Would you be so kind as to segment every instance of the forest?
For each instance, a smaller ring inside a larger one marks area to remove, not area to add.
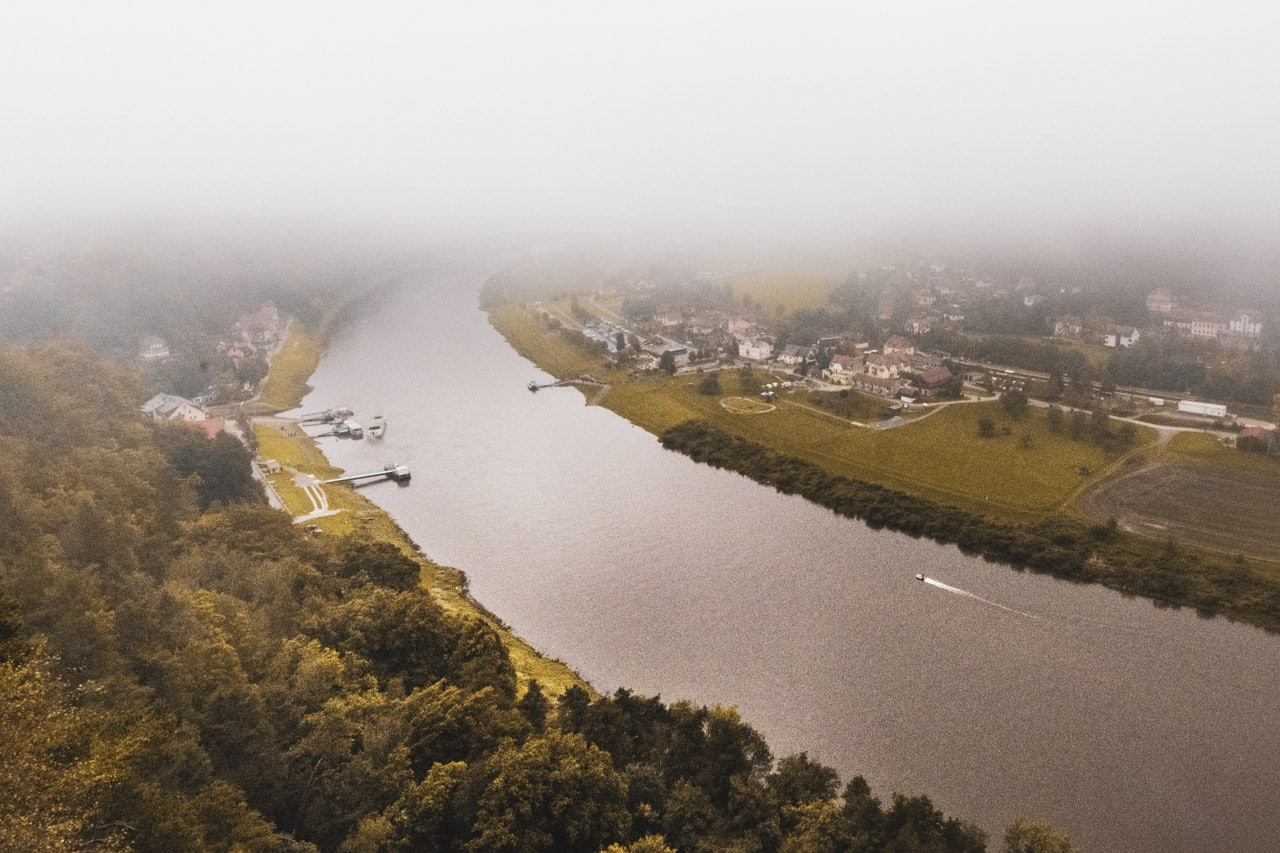
[[[622,689],[602,698],[576,687],[551,697],[535,681],[521,686],[500,639],[484,621],[444,609],[420,581],[420,559],[382,541],[313,538],[267,506],[239,442],[141,418],[136,407],[152,393],[137,373],[114,365],[81,344],[46,343],[0,351],[0,613],[0,847],[7,850],[196,851],[599,851],[973,851],[985,849],[982,830],[939,811],[926,796],[896,794],[882,803],[860,776],[841,786],[835,771],[799,753],[776,760],[762,736],[733,710],[639,696]],[[1043,824],[1021,820],[1010,826],[1006,849],[1070,849],[1065,839]]]

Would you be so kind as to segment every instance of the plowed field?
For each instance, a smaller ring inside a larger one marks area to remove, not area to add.
[[[1122,527],[1150,536],[1169,537],[1224,551],[1280,561],[1280,479],[1253,472],[1221,470],[1195,465],[1167,464],[1142,469],[1108,482],[1080,498],[1084,510],[1100,519],[1115,518]]]

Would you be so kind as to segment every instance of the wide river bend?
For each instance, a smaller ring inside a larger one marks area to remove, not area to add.
[[[944,811],[983,825],[997,850],[1004,824],[1019,814],[1049,819],[1086,850],[1280,850],[1280,639],[1255,629],[983,562],[931,542],[871,529],[804,501],[665,451],[655,438],[566,388],[531,394],[524,386],[545,376],[508,347],[477,306],[484,266],[426,272],[387,294],[332,338],[303,409],[349,404],[363,421],[382,413],[390,425],[382,442],[321,440],[329,459],[353,473],[394,461],[413,468],[409,487],[383,483],[365,489],[436,561],[466,570],[474,596],[544,653],[565,660],[604,693],[623,685],[644,694],[737,706],[780,756],[802,750],[849,776],[864,774],[883,799],[895,790],[927,793]],[[919,583],[921,572],[943,585]]]

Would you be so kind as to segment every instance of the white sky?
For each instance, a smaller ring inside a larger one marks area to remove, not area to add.
[[[1263,3],[897,2],[856,3],[368,2],[11,2],[0,4],[0,223],[32,216],[150,214],[202,210],[241,215],[586,227],[824,230],[900,222],[1134,221],[1233,216],[1280,225],[1280,12]]]

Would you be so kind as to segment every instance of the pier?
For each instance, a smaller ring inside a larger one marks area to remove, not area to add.
[[[299,423],[304,424],[315,424],[340,422],[350,417],[354,414],[351,409],[344,407],[337,407],[320,412],[310,413],[302,415],[298,418]]]
[[[535,393],[541,389],[557,387],[565,387],[575,385],[582,385],[601,386],[605,384],[599,380],[585,374],[575,378],[565,379],[552,382],[540,384],[535,381],[530,381],[527,386],[528,390]]]
[[[321,484],[330,484],[360,481],[370,479],[387,479],[399,482],[408,482],[411,478],[411,474],[407,465],[386,465],[382,470],[363,474],[347,475],[340,477],[321,481]]]

